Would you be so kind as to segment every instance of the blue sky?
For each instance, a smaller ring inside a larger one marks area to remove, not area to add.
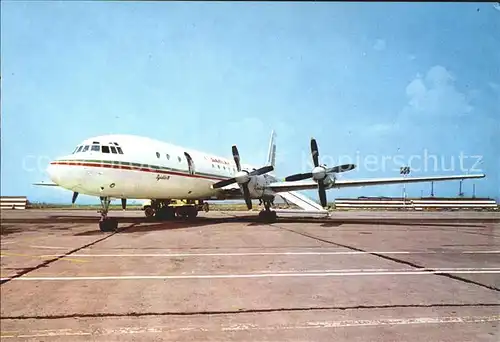
[[[357,169],[341,176],[346,179],[397,176],[399,165],[410,164],[414,170],[411,175],[458,174],[474,167],[471,173],[484,172],[488,178],[476,181],[476,195],[500,198],[500,9],[492,3],[263,3],[105,2],[1,1],[2,118],[1,195],[27,195],[32,201],[71,202],[71,192],[31,186],[35,182],[48,179],[44,170],[49,160],[71,152],[80,141],[91,136],[110,133],[128,133],[146,136],[229,157],[232,144],[237,144],[244,160],[258,165],[264,162],[271,128],[277,131],[277,173],[282,176],[310,170],[309,140],[313,135],[318,141],[322,161],[330,165],[350,157],[360,162]],[[366,195],[401,195],[402,185],[329,191],[329,198]],[[453,196],[458,193],[458,182],[434,184],[436,195]],[[430,184],[413,184],[406,187],[410,196],[429,195]],[[464,181],[466,195],[471,195],[472,181]],[[93,200],[82,196],[79,201]]]

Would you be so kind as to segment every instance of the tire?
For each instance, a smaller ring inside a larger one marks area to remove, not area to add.
[[[154,216],[155,214],[154,209],[150,206],[146,206],[144,209],[145,216],[148,218],[150,218]]]
[[[198,213],[198,212],[197,208],[193,206],[189,208],[187,213],[188,218],[193,218],[197,217]]]
[[[118,226],[118,222],[116,218],[107,218],[105,219],[100,221],[99,223],[99,227],[102,232],[113,232],[117,230]]]

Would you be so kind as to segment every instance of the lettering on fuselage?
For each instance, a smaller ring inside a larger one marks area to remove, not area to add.
[[[157,181],[164,180],[169,180],[170,178],[170,176],[166,175],[159,175],[159,173],[156,177]]]
[[[227,165],[229,165],[229,162],[215,158],[210,158],[213,163],[219,163]]]

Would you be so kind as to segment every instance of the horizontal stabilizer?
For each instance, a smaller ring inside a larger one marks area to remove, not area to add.
[[[41,186],[59,186],[59,185],[55,183],[43,182],[38,182],[40,183],[35,183],[32,185]]]

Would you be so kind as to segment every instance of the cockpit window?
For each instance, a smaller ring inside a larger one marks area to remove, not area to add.
[[[119,154],[123,154],[123,151],[122,151],[121,147],[116,147]]]
[[[99,152],[100,150],[100,146],[98,145],[92,145],[91,151],[95,151]]]
[[[75,154],[77,152],[78,148],[78,146],[77,146],[72,153],[73,154]]]
[[[89,147],[89,145],[85,145],[82,151],[83,152],[84,152],[88,151]]]
[[[81,146],[79,146],[76,152],[78,153],[79,151],[80,153],[83,148],[83,145]]]
[[[111,152],[114,154],[118,153],[117,152],[116,148],[114,146],[110,146]]]
[[[102,152],[105,153],[110,153],[110,147],[108,146],[104,146],[103,144],[102,148]]]

